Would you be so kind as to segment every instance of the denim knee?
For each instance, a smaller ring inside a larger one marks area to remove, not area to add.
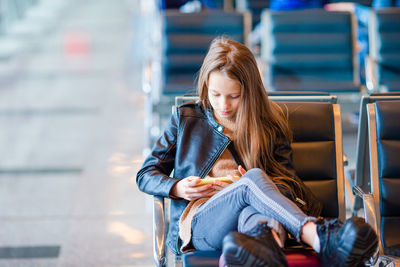
[[[259,168],[253,168],[246,172],[246,174],[242,177],[246,177],[257,183],[257,181],[263,181],[263,183],[269,183],[274,185],[275,186],[274,182],[271,179],[265,172],[265,171]]]

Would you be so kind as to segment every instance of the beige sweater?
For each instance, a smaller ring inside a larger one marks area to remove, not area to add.
[[[182,252],[186,252],[192,250],[191,240],[192,232],[191,233],[192,220],[198,208],[207,201],[211,198],[209,197],[205,198],[201,198],[190,202],[189,203],[183,212],[180,218],[179,225],[179,235],[183,243],[181,249]],[[206,177],[221,177],[226,176],[229,174],[235,176],[241,176],[238,170],[238,167],[227,148],[222,154]],[[223,134],[228,137],[232,140],[235,125],[234,121],[216,117],[218,123],[224,126]]]

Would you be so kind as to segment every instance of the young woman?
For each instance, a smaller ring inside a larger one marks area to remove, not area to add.
[[[377,247],[377,237],[373,230],[360,218],[352,218],[343,224],[337,220],[316,220],[322,207],[311,192],[297,176],[291,163],[291,138],[285,113],[274,103],[269,101],[260,76],[255,59],[249,49],[239,43],[219,37],[212,42],[201,68],[198,83],[199,101],[181,105],[172,116],[168,125],[137,175],[138,188],[146,193],[171,198],[170,223],[166,244],[176,254],[190,250],[222,250],[227,266],[288,266],[282,249],[287,232],[298,240],[311,246],[317,251],[322,263],[331,266],[356,266],[370,257]],[[229,177],[230,181],[219,178],[208,184],[201,184],[213,177]]]

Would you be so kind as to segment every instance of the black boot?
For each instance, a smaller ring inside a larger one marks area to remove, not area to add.
[[[316,221],[317,231],[320,241],[320,251],[318,255],[323,266],[364,266],[364,262],[368,261],[377,249],[378,242],[377,235],[370,225],[365,222],[362,218],[354,217],[347,220],[342,224],[338,219],[330,220],[323,219]]]
[[[267,223],[259,223],[252,231],[246,234],[235,232],[230,233],[224,238],[223,245],[223,252],[225,259],[226,266],[252,266],[257,267],[266,266],[287,267],[288,265],[285,255],[282,249],[276,241],[271,231],[271,228],[267,226]]]

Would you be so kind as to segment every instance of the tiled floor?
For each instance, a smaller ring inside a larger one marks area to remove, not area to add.
[[[150,199],[137,191],[135,175],[143,160],[142,155],[146,139],[143,125],[145,96],[141,89],[141,9],[143,4],[136,0],[95,0],[75,1],[67,0],[62,6],[48,29],[35,36],[18,35],[16,40],[29,43],[17,55],[0,61],[0,262],[0,266],[153,266],[152,256]]]
[[[0,45],[0,266],[57,266],[61,267],[78,266],[153,266],[151,227],[151,199],[138,191],[135,182],[135,176],[143,161],[142,153],[147,143],[146,133],[144,125],[146,97],[141,88],[141,76],[143,57],[147,50],[143,43],[149,5],[148,0],[53,0],[61,4],[44,28],[34,34],[30,31],[15,32],[9,46],[20,49],[15,55]],[[355,149],[355,131],[345,133],[344,148],[350,159],[350,165],[354,167]]]

